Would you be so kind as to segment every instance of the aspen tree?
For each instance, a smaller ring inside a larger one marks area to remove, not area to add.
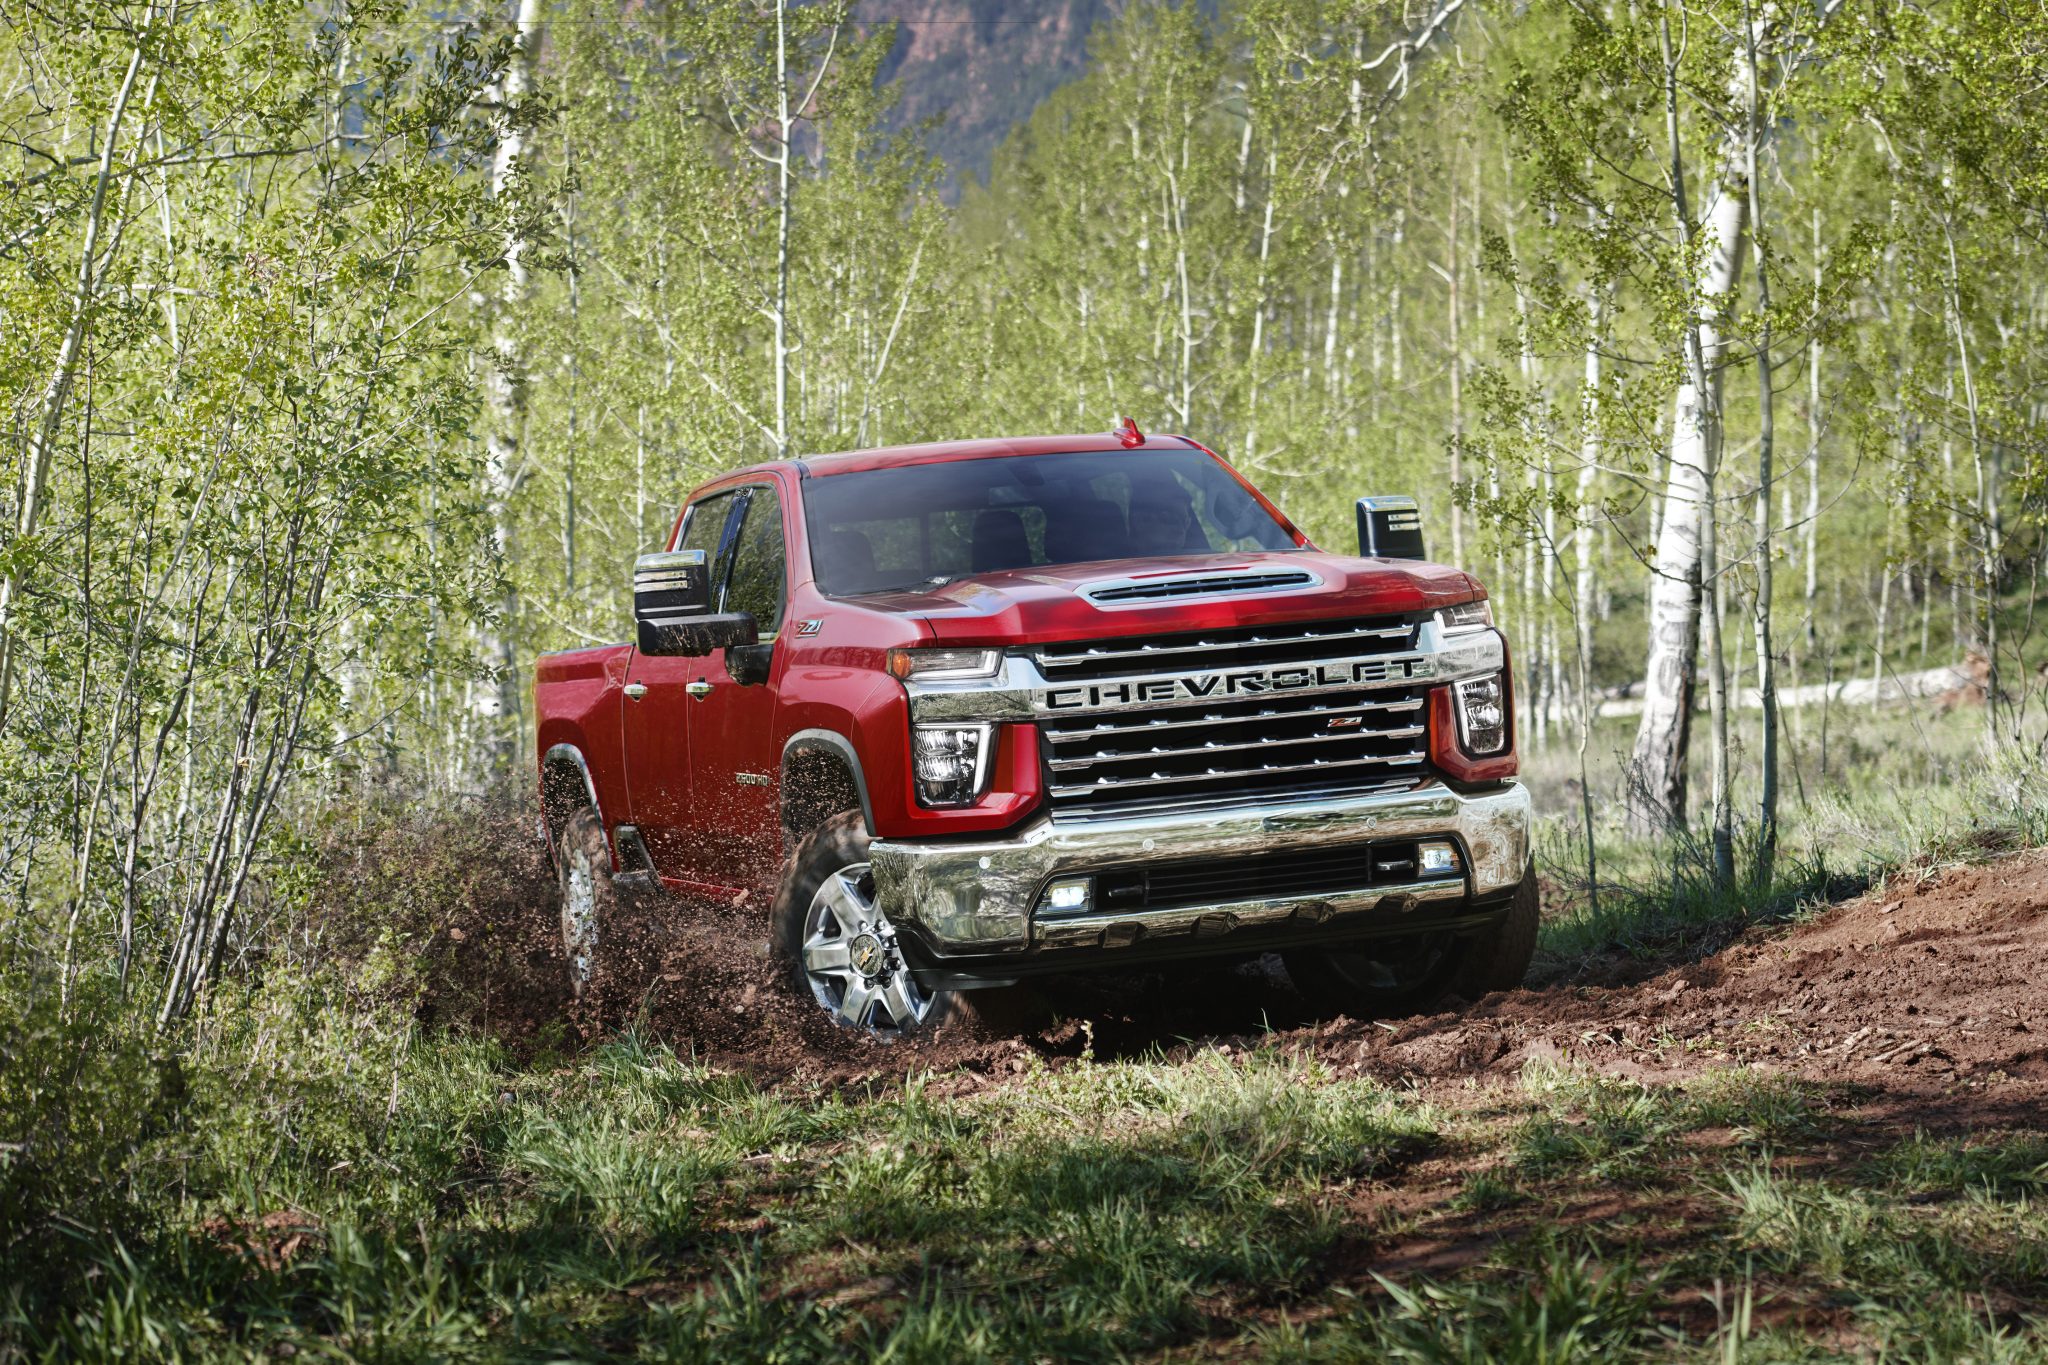
[[[1759,766],[1760,770],[1759,823],[1754,881],[1760,886],[1770,885],[1778,839],[1778,705],[1772,637],[1773,536],[1771,500],[1775,433],[1771,266],[1759,166],[1759,147],[1765,136],[1766,114],[1759,75],[1759,28],[1745,3],[1743,14],[1745,91],[1746,174],[1757,303],[1758,334],[1755,342],[1758,377],[1757,485],[1754,505],[1756,576],[1753,615],[1760,718]]]
[[[1715,178],[1696,231],[1687,189],[1679,119],[1679,65],[1684,52],[1673,44],[1669,6],[1659,14],[1672,219],[1682,254],[1695,272],[1685,283],[1685,313],[1680,325],[1682,373],[1675,401],[1664,507],[1656,542],[1643,714],[1632,754],[1632,825],[1650,832],[1683,821],[1703,588],[1711,588],[1718,570],[1715,501],[1721,438],[1720,369],[1726,345],[1722,312],[1737,281],[1748,203],[1743,171],[1748,134],[1738,129],[1723,139]],[[1727,714],[1718,611],[1705,612],[1712,736],[1714,853],[1717,875],[1732,876],[1732,810],[1728,804]]]
[[[31,421],[22,488],[15,520],[16,542],[31,542],[41,526],[51,468],[97,301],[97,289],[118,250],[125,219],[114,224],[111,246],[103,247],[109,195],[129,142],[126,137],[129,108],[146,63],[157,24],[175,25],[178,9],[174,0],[164,12],[150,4],[138,28],[101,136],[93,188],[85,216],[74,283],[68,302],[67,323]],[[6,723],[19,646],[16,598],[20,588],[20,572],[10,564],[0,575],[0,728]],[[121,191],[115,196],[117,209],[125,209],[136,173],[132,163],[120,169]],[[143,100],[145,111],[153,101],[158,75],[149,75]]]
[[[517,0],[510,53],[492,96],[502,124],[491,167],[491,195],[504,209],[503,280],[492,303],[490,353],[484,386],[490,416],[485,443],[484,481],[494,546],[504,584],[499,619],[483,643],[492,686],[480,700],[489,730],[488,750],[492,769],[507,767],[518,748],[525,681],[520,675],[516,643],[520,604],[513,568],[512,504],[523,478],[528,405],[528,359],[525,335],[531,296],[530,230],[518,202],[526,193],[532,113],[528,104],[540,48],[544,0]]]

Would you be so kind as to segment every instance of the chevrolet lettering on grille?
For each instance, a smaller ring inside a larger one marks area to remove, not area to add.
[[[1378,658],[1310,663],[1297,666],[1121,679],[1040,689],[1035,698],[1039,712],[1051,714],[1129,706],[1160,706],[1193,701],[1375,685],[1406,680],[1414,673],[1411,660]]]

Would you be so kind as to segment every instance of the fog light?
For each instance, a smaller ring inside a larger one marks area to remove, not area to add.
[[[919,725],[912,729],[912,754],[918,803],[929,808],[968,806],[979,800],[986,787],[991,731],[988,724],[955,726]]]
[[[1084,913],[1090,908],[1092,897],[1092,878],[1081,877],[1061,880],[1051,884],[1044,897],[1043,906],[1047,913],[1064,915]]]
[[[1460,742],[1466,752],[1474,756],[1495,755],[1505,750],[1508,743],[1508,723],[1502,674],[1464,680],[1455,684]]]
[[[1448,841],[1432,841],[1418,844],[1417,849],[1418,868],[1421,875],[1426,877],[1455,875],[1463,871],[1456,846]]]

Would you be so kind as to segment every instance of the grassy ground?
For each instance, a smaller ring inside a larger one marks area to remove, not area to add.
[[[2044,1359],[2048,1261],[2048,1131],[1931,1139],[1859,1114],[1858,1099],[1747,1071],[1713,1072],[1683,1087],[1650,1088],[1533,1066],[1517,1090],[1423,1099],[1270,1051],[1064,1067],[948,1095],[929,1077],[850,1093],[761,1088],[627,1038],[561,1063],[514,1067],[482,1046],[439,1043],[404,1063],[383,1134],[367,1162],[271,1164],[262,1183],[191,1199],[147,1249],[108,1250],[87,1295],[18,1339],[29,1353],[101,1358],[581,1359],[618,1353],[664,1359],[1096,1359],[1260,1356],[1307,1360],[1814,1359],[1846,1354],[1917,1360]],[[263,1169],[255,1132],[227,1138],[206,1160]]]
[[[1628,836],[1617,791],[1636,725],[1632,716],[1599,721],[1585,753],[1593,792],[1598,895],[1590,894],[1575,736],[1525,754],[1524,773],[1538,807],[1537,856],[1546,881],[1545,950],[1553,965],[1568,967],[1618,949],[1660,959],[1712,951],[1745,923],[1796,915],[1804,907],[1852,894],[1891,869],[1968,860],[1991,850],[2048,844],[2048,772],[2033,752],[2006,748],[1986,757],[1982,708],[1914,706],[1805,708],[1786,712],[1778,855],[1768,879],[1755,880],[1757,788],[1747,747],[1757,721],[1754,713],[1736,712],[1734,803],[1740,883],[1732,888],[1715,885],[1710,847],[1700,831],[1656,843]],[[1705,752],[1695,752],[1689,780],[1695,815],[1709,801],[1710,783]]]
[[[992,1070],[896,1073],[838,1086],[724,1073],[635,1035],[584,1048],[562,1033],[507,1048],[446,1022],[422,1026],[358,979],[277,969],[221,992],[186,1050],[107,1053],[133,1072],[37,1072],[118,1099],[73,1105],[65,1165],[30,1171],[1,1143],[0,1359],[682,1360],[1273,1359],[1326,1360],[2048,1360],[2048,1122],[1956,1132],[1872,1093],[1738,1068],[1653,1087],[1535,1062],[1512,1085],[1399,1089],[1335,1069],[1286,1038],[1218,1043],[1119,1060],[1044,1058],[1023,1047]],[[1575,871],[1570,816],[1548,815],[1542,842],[1554,906],[1538,968],[1560,990],[1598,958],[1686,959],[1880,871],[2048,841],[2048,785],[2038,766],[1976,759],[1972,716],[1837,718],[1831,745],[1858,745],[1853,779],[1788,797],[1785,859],[1771,880],[1720,893],[1704,886],[1697,847],[1627,845],[1604,812],[1600,907]],[[0,995],[0,1087],[16,1084],[40,1035]],[[1546,807],[1569,809],[1558,755],[1531,764]],[[430,902],[447,880],[425,871],[403,897]]]

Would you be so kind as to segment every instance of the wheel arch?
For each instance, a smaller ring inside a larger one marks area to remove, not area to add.
[[[554,842],[565,824],[579,809],[586,807],[598,813],[602,825],[602,808],[597,795],[594,779],[585,756],[577,746],[564,742],[554,744],[544,752],[540,766],[540,795],[551,860],[554,855]]]
[[[791,735],[783,748],[781,782],[781,821],[786,834],[796,839],[836,813],[858,807],[869,835],[876,831],[873,810],[859,755],[851,741],[836,731],[814,728],[801,730]]]

